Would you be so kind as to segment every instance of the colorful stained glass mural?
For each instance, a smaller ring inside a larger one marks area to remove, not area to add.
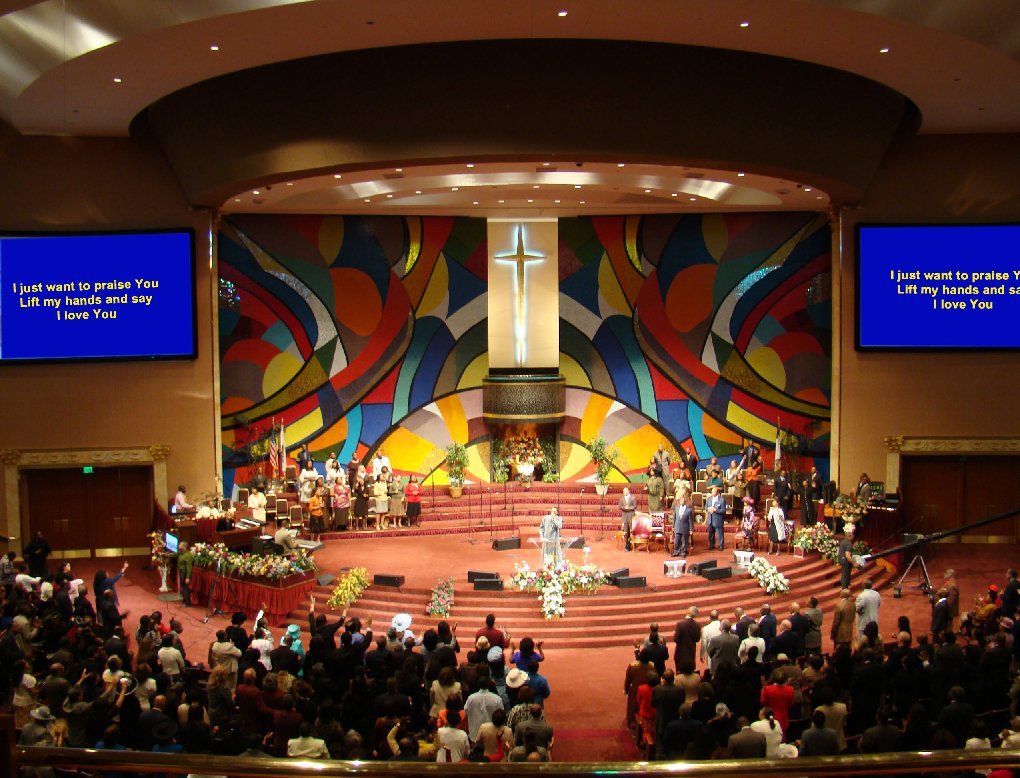
[[[265,439],[272,427],[282,425],[290,455],[306,442],[319,462],[334,451],[342,463],[383,447],[397,473],[416,473],[442,485],[444,448],[454,440],[469,444],[468,479],[490,481],[488,430],[482,418],[482,380],[487,373],[486,223],[481,219],[251,215],[225,218],[219,235],[219,329],[224,478],[228,488],[267,474]],[[798,470],[814,462],[827,474],[831,361],[830,230],[824,215],[797,213],[579,218],[559,221],[561,371],[567,380],[567,414],[560,432],[559,473],[562,480],[591,480],[593,472],[581,443],[601,435],[620,452],[615,479],[641,474],[658,443],[694,450],[700,460],[736,453],[749,439],[759,442],[768,459],[779,422]]]

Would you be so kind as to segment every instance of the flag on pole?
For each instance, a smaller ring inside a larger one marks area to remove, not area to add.
[[[274,423],[271,434],[269,448],[269,457],[272,475],[273,480],[277,478],[279,473],[278,468],[279,463],[278,460],[278,441],[276,432],[275,423]]]
[[[782,458],[781,433],[780,421],[777,417],[777,424],[775,448],[774,468],[779,469]]]
[[[280,477],[286,478],[287,455],[286,450],[284,427],[284,423],[281,421],[279,433],[279,452],[280,462],[279,469]]]

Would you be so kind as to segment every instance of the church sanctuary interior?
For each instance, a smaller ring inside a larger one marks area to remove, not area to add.
[[[921,771],[937,775],[1020,774],[1020,439],[1020,0],[384,0],[0,0],[0,697],[6,775],[70,778],[116,773],[287,775],[313,768],[329,774],[424,774],[427,763],[547,763],[504,771],[816,775]]]

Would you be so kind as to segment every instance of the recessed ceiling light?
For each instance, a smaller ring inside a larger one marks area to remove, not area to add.
[[[539,189],[540,187],[540,185],[536,185],[538,184],[534,185],[533,184],[533,189]]]
[[[695,197],[691,197],[688,199],[692,202],[695,202],[696,200],[696,198]]]
[[[551,166],[550,165],[550,163],[548,162],[544,162],[541,164],[545,167]]]
[[[335,174],[333,175],[334,179],[340,179],[342,178],[342,174]]]
[[[809,192],[813,190],[812,189],[811,187],[805,187],[804,190],[805,192]]]
[[[219,45],[214,44],[209,46],[210,50],[210,51],[217,52],[221,49],[220,48]]]
[[[392,199],[393,195],[391,194],[387,194],[386,197],[390,199]]]
[[[582,205],[585,205],[586,203],[586,201],[582,200],[578,202]]]
[[[466,166],[468,168],[472,168],[475,166],[474,163],[467,163]]]
[[[422,194],[422,190],[417,190],[416,189],[415,194],[418,195]]]
[[[122,83],[123,79],[120,77],[113,77],[113,81],[118,84]]]
[[[499,202],[497,203],[501,204],[505,203],[505,200],[501,199],[497,201]]]
[[[884,47],[879,50],[879,53],[884,54],[886,54],[890,52],[890,48],[888,47]]]
[[[625,163],[617,163],[617,167],[620,168],[621,168],[625,167]]]
[[[678,193],[674,193],[676,192],[672,193],[671,194],[672,197],[677,197],[678,195]]]
[[[400,173],[402,173],[404,169],[400,168],[395,168],[395,172]]]
[[[240,203],[241,201],[241,199],[240,198],[236,198],[235,197],[234,202]]]
[[[292,182],[286,182],[286,186],[294,186],[294,183]]]
[[[574,185],[574,188],[576,189],[580,189],[583,187],[580,185]]]
[[[479,201],[473,201],[473,205],[479,205]]]
[[[528,203],[532,203],[535,201],[532,199],[528,199],[527,201]]]
[[[459,187],[452,187],[451,191],[459,191]]]
[[[650,193],[652,190],[648,188],[647,188],[643,190],[646,193]]]
[[[372,201],[368,198],[365,198],[364,201],[365,203],[369,203]]]
[[[256,189],[251,192],[255,195],[259,195],[260,194],[260,190]]]
[[[747,21],[742,21],[739,26],[742,28],[748,28],[751,24]]]
[[[560,10],[557,15],[561,18],[565,17],[568,15],[568,11],[564,10]]]
[[[554,202],[555,204],[559,204],[561,201],[559,199],[555,199]]]
[[[744,177],[746,173],[742,172],[738,172],[737,175],[739,177]]]

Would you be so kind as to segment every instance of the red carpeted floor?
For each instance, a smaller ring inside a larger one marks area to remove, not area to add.
[[[623,725],[625,701],[623,686],[625,667],[632,657],[632,648],[618,639],[607,640],[585,622],[585,596],[573,595],[567,599],[567,618],[579,632],[590,632],[590,647],[558,649],[554,641],[546,644],[547,661],[543,668],[554,691],[547,704],[547,715],[557,732],[556,759],[566,761],[633,759],[638,755]],[[536,565],[538,553],[526,542],[520,551],[493,552],[485,533],[472,544],[463,536],[362,538],[355,542],[333,541],[315,555],[322,570],[338,571],[343,566],[364,565],[371,571],[405,574],[408,588],[429,590],[439,576],[454,575],[457,590],[466,589],[467,569],[495,570],[507,578],[515,561],[525,559]],[[134,558],[118,588],[121,605],[131,613],[128,623],[134,627],[140,614],[158,610],[182,621],[189,659],[203,661],[216,629],[227,626],[229,616],[214,616],[206,625],[204,607],[180,608],[180,603],[158,601],[159,574],[154,570],[143,570],[144,558]],[[1014,545],[938,545],[925,548],[925,562],[936,587],[948,567],[956,569],[961,590],[961,606],[966,610],[990,583],[1004,584],[1008,567],[1015,565],[1020,549]],[[883,636],[892,633],[899,615],[909,616],[916,632],[926,631],[930,618],[929,600],[913,587],[914,575],[904,582],[903,598],[893,598],[891,583],[900,578],[897,573],[884,588],[880,625]],[[662,553],[624,552],[608,537],[601,543],[590,536],[591,561],[607,569],[628,565],[633,573],[647,575],[650,586],[667,581],[662,576]],[[96,568],[118,569],[120,560],[75,560],[74,572],[90,582]],[[792,595],[805,599],[816,591],[797,591],[796,568],[798,561],[786,555],[769,558],[792,578]],[[424,602],[420,595],[407,606],[412,615],[423,614]],[[678,618],[689,604],[679,589],[675,614]],[[481,623],[461,623],[461,635],[472,635]],[[763,595],[744,604],[752,609],[768,599]],[[567,557],[582,562],[583,552],[571,549]],[[702,608],[712,607],[709,601],[697,602]],[[643,637],[643,631],[635,629],[634,639]],[[702,551],[691,560],[709,557]],[[450,621],[457,621],[456,605]],[[543,637],[535,628],[535,639]]]

